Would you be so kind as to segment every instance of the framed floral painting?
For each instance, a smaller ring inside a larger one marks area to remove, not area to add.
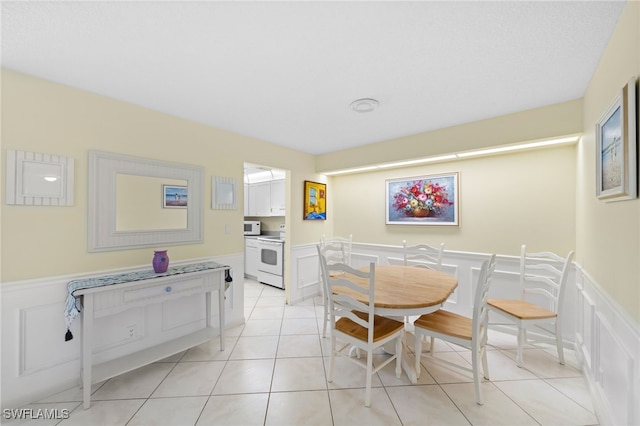
[[[304,181],[304,207],[303,220],[326,220],[326,185],[327,184],[309,181]]]
[[[433,175],[411,178],[395,179],[386,181],[386,224],[459,226],[459,191],[458,172],[445,174]]]

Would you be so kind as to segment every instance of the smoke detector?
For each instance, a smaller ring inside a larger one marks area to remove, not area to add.
[[[370,98],[363,98],[353,101],[350,105],[351,109],[356,112],[360,113],[364,113],[371,112],[376,109],[379,103],[377,100]]]

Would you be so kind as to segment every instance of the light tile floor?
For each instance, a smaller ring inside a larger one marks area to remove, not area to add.
[[[405,375],[396,379],[393,362],[374,377],[371,408],[363,407],[365,371],[344,359],[337,359],[334,383],[327,383],[329,339],[322,338],[322,309],[320,297],[291,307],[285,304],[283,291],[247,279],[245,286],[245,325],[227,331],[225,351],[220,351],[217,340],[96,385],[93,391],[91,408],[83,411],[81,388],[74,388],[32,404],[27,408],[66,409],[70,411],[70,418],[62,420],[31,420],[38,425],[279,425],[592,425],[599,424],[584,384],[572,352],[566,351],[567,365],[559,365],[552,351],[530,348],[525,352],[525,368],[515,367],[515,337],[495,332],[490,333],[488,357],[491,380],[483,382],[484,406],[476,405],[471,375],[424,358],[419,384],[411,385]],[[437,341],[437,356],[459,363],[471,363],[468,351]],[[382,359],[387,355],[380,353],[377,358]],[[10,421],[9,425],[26,422]]]

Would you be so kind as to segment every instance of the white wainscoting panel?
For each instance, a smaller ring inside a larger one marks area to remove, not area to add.
[[[202,327],[206,322],[205,315],[205,300],[197,295],[182,298],[172,301],[165,302],[158,306],[162,309],[162,315],[161,332],[170,332],[177,329],[185,327],[194,326],[198,328]],[[211,319],[212,327],[219,327],[219,319],[214,315]],[[213,297],[216,292],[212,292],[211,306],[218,306],[218,297]]]
[[[292,250],[291,274],[289,290],[289,304],[293,305],[322,293],[321,292],[320,271],[316,245],[306,245],[304,246],[294,247]]]
[[[65,320],[61,314],[59,302],[35,306],[19,310],[20,320],[18,331],[20,336],[20,355],[19,375],[29,375],[45,369],[51,368],[74,359],[76,354],[63,350],[65,343],[61,331],[66,330]],[[45,334],[40,331],[43,325],[47,324],[57,316],[58,321],[51,321],[59,331]],[[15,347],[3,338],[3,357]],[[51,357],[52,351],[60,355],[57,357]]]
[[[306,255],[297,257],[298,275],[296,289],[301,292],[311,287],[311,292],[316,291],[320,283],[319,277],[320,275],[318,260],[317,255]]]
[[[110,352],[116,351],[121,347],[125,347],[146,338],[149,334],[146,326],[147,324],[146,317],[149,310],[142,307],[135,307],[109,317],[94,318],[94,330],[96,335],[101,337],[95,340],[95,345],[94,352],[99,355],[103,355],[96,362],[101,362],[105,357],[103,354],[107,354],[106,357],[110,356]],[[73,333],[75,337],[79,338],[80,334]],[[122,349],[126,352],[128,348]],[[129,330],[133,331],[130,334]]]
[[[615,415],[614,421],[622,420],[626,425],[630,421],[632,413],[631,408],[636,404],[638,400],[630,400],[633,388],[633,360],[624,347],[623,343],[616,338],[615,332],[608,321],[598,312],[596,318],[596,334],[599,341],[595,367],[597,381],[609,404],[610,411]]]
[[[640,349],[640,328],[624,312],[578,264],[576,270],[575,288],[578,307],[575,344],[577,353],[583,363],[583,372],[589,386],[597,413],[601,424],[624,425],[640,425]]]

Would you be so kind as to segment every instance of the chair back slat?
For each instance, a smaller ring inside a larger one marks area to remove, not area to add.
[[[573,258],[574,252],[570,251],[567,256],[563,258],[552,252],[547,252],[527,253],[525,244],[521,245],[520,268],[520,275],[521,297],[524,301],[527,295],[537,295],[542,296],[547,300],[548,306],[544,306],[559,315],[559,312],[562,308],[562,301],[565,290],[571,262]]]
[[[557,262],[563,262],[565,259],[555,253],[546,251],[544,252],[540,252],[532,253],[534,252],[527,253],[527,257],[530,259],[535,260],[540,260],[542,261],[547,260],[551,260]]]
[[[557,292],[560,287],[559,278],[554,278],[545,276],[541,276],[527,275],[524,280],[528,283],[540,283],[549,287],[547,288],[553,289]],[[528,291],[535,290],[537,288],[529,288]]]
[[[357,294],[360,294],[370,301],[374,301],[375,263],[371,262],[369,272],[365,272],[357,270],[345,264],[339,264],[327,265],[327,271],[329,279],[330,310],[334,311],[345,310],[343,309],[369,313],[373,316],[373,303],[366,304],[361,302],[351,295],[343,294],[334,294],[334,289],[341,287],[346,288]],[[368,279],[369,283],[368,287],[363,287],[356,284],[348,279],[349,275]]]
[[[341,237],[337,236],[329,238],[328,239],[324,234],[321,239],[321,246],[326,249],[325,254],[328,264],[337,263],[343,263],[351,266],[352,242],[352,234],[347,237]]]
[[[335,317],[342,318],[347,318],[364,328],[369,329],[371,325],[368,320],[356,315],[355,312],[367,312],[369,308],[365,305],[358,302],[351,296],[337,295],[333,297],[333,313]]]
[[[562,274],[562,270],[550,264],[546,263],[535,264],[530,262],[537,261],[550,261],[547,259],[544,260],[537,258],[535,260],[527,256],[527,260],[528,264],[527,264],[526,268],[528,272],[535,271],[544,271],[548,272],[554,276],[559,278]],[[560,262],[561,262],[565,259],[561,259]],[[556,262],[558,261],[553,261]]]
[[[403,250],[404,254],[403,258],[405,266],[414,266],[427,268],[440,271],[442,264],[442,260],[444,249],[444,243],[441,243],[439,247],[435,247],[424,243],[409,246],[405,240],[403,240]]]

